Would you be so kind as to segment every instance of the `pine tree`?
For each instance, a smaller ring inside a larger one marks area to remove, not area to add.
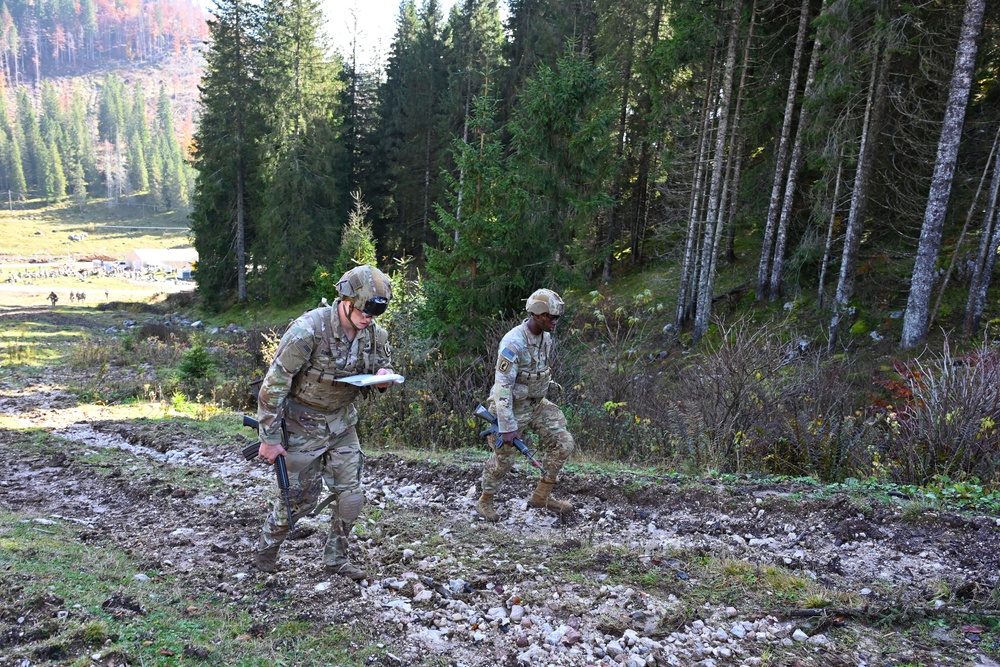
[[[442,33],[444,27],[438,0],[427,0],[418,12],[411,3],[403,3],[384,84],[380,92],[380,132],[385,138],[385,168],[383,173],[392,207],[384,212],[385,236],[390,238],[389,244],[408,252],[415,252],[423,242],[431,239],[430,219],[441,192],[440,174],[447,161],[448,134],[446,130],[447,49]]]
[[[614,109],[604,103],[608,90],[608,82],[584,53],[570,52],[558,60],[555,68],[540,67],[535,77],[529,81],[510,125],[512,156],[511,170],[517,175],[519,187],[526,193],[525,208],[519,213],[522,233],[535,239],[536,259],[543,264],[552,263],[548,276],[563,280],[589,273],[598,258],[590,255],[597,217],[613,204],[607,192],[616,167],[612,132]]]
[[[67,135],[72,152],[83,170],[83,182],[94,188],[98,187],[99,175],[96,160],[96,150],[92,133],[90,129],[92,120],[88,113],[86,98],[83,91],[78,86],[72,95],[67,126]]]
[[[186,170],[187,166],[174,130],[169,96],[164,85],[161,84],[157,104],[156,123],[157,139],[163,161],[164,173],[164,199],[168,207],[175,209],[185,209],[189,204]]]
[[[40,182],[40,162],[39,151],[43,150],[41,146],[41,139],[36,116],[29,96],[25,87],[17,90],[16,103],[17,111],[15,127],[15,135],[19,145],[22,158],[23,171],[26,182],[26,189],[38,189]]]
[[[99,140],[116,142],[125,138],[125,134],[122,130],[126,115],[126,92],[124,83],[116,74],[108,74],[103,80],[99,94],[98,123]]]
[[[50,156],[51,187],[49,191],[49,201],[58,202],[65,198],[67,182],[63,166],[63,161],[58,147],[55,141],[51,140],[48,146],[48,152]]]
[[[154,209],[158,211],[166,208],[164,177],[164,168],[163,159],[159,149],[160,142],[156,141],[150,141],[150,152],[147,161],[148,171],[149,169],[148,178],[150,201]]]
[[[201,86],[201,116],[195,136],[195,166],[197,173],[191,223],[195,247],[200,255],[195,280],[208,308],[218,308],[233,300],[241,302],[247,300],[247,267],[257,263],[245,250],[253,244],[259,222],[259,194],[262,190],[260,161],[257,148],[263,138],[261,99],[257,72],[260,47],[259,8],[245,0],[220,0],[216,3],[215,20],[208,22],[212,43],[206,57],[205,73]],[[156,189],[157,171],[162,165],[162,158],[154,154],[152,160],[151,187]]]
[[[87,201],[88,195],[84,167],[79,155],[75,155],[69,170],[69,183],[70,193],[74,202],[82,211]]]
[[[337,258],[331,270],[331,274],[337,278],[353,267],[366,264],[375,266],[377,262],[376,247],[371,225],[368,219],[370,208],[364,203],[361,191],[354,191],[351,196],[354,202],[354,206],[340,235],[340,243]]]
[[[133,91],[133,96],[126,123],[127,131],[128,155],[128,170],[129,180],[134,190],[140,192],[148,191],[149,187],[148,167],[146,156],[150,142],[149,132],[146,117],[146,105],[142,85],[138,82]]]
[[[448,207],[438,206],[436,220],[431,223],[439,239],[435,247],[425,246],[428,276],[425,286],[427,296],[426,309],[430,328],[451,346],[466,348],[476,343],[486,319],[495,317],[497,313],[516,312],[518,302],[535,283],[537,275],[530,267],[531,239],[523,233],[516,216],[523,193],[518,190],[504,155],[500,134],[494,127],[494,117],[497,112],[497,100],[483,96],[474,98],[469,122],[471,142],[458,137],[453,143],[453,156],[462,180],[445,174],[449,187],[447,196]]]
[[[396,218],[398,203],[395,197],[398,154],[403,143],[403,125],[407,111],[407,93],[403,84],[404,74],[408,70],[415,42],[417,18],[414,0],[404,0],[400,5],[396,21],[396,29],[390,49],[384,80],[376,89],[375,118],[372,129],[360,135],[361,145],[356,187],[364,192],[368,204],[372,207],[373,229],[376,236],[388,240],[390,235],[388,228]]]
[[[15,198],[20,199],[26,195],[26,184],[24,175],[20,148],[16,134],[11,125],[11,121],[8,114],[6,95],[0,94],[0,133],[3,137],[5,147],[2,165],[5,175],[4,189],[6,190],[5,197],[9,202]]]
[[[265,157],[266,178],[259,242],[253,250],[262,257],[265,268],[262,287],[270,297],[293,298],[303,294],[315,267],[335,254],[338,230],[337,219],[343,219],[347,209],[345,156],[339,131],[341,122],[339,62],[328,60],[319,35],[321,13],[316,0],[275,0],[268,4],[264,29],[261,78],[266,112],[267,135],[264,144],[269,147]]]

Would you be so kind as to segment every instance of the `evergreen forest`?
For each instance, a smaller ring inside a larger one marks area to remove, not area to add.
[[[173,104],[184,84],[169,72],[155,69],[170,61],[198,62],[197,52],[207,34],[204,13],[188,0],[154,2],[87,0],[79,2],[5,0],[0,5],[0,197],[8,207],[66,202],[82,206],[92,199],[146,205],[157,211],[188,209],[194,174],[188,153],[191,130],[175,122]],[[143,80],[155,80],[155,87],[144,87]]]
[[[502,19],[496,0],[460,0],[445,16],[437,0],[401,2],[386,64],[375,70],[358,65],[353,49],[327,56],[319,5],[313,0],[221,0],[211,21],[195,159],[198,174],[192,214],[202,295],[213,309],[251,300],[286,302],[313,292],[336,260],[347,219],[361,206],[382,266],[410,257],[424,279],[423,322],[431,333],[460,345],[476,345],[475,330],[498,313],[513,313],[534,286],[587,290],[656,265],[672,267],[654,297],[669,302],[674,326],[698,340],[708,332],[719,295],[750,295],[758,303],[808,303],[822,319],[831,351],[871,307],[899,311],[902,348],[918,347],[944,314],[969,336],[980,330],[1000,238],[1000,175],[999,6],[980,0],[905,3],[880,0],[727,0],[712,3],[656,0],[511,0]]]
[[[1000,3],[972,0],[907,3],[881,0],[573,0],[511,0],[502,14],[496,0],[459,0],[446,15],[437,0],[402,1],[384,68],[359,65],[357,46],[332,53],[324,42],[321,10],[316,0],[220,0],[211,19],[193,161],[197,170],[191,213],[200,296],[209,310],[316,303],[336,296],[336,279],[355,262],[374,262],[394,276],[396,297],[385,317],[408,389],[374,407],[376,423],[393,424],[411,446],[462,446],[470,426],[468,400],[490,386],[498,338],[522,315],[525,296],[542,285],[567,295],[571,314],[560,326],[566,414],[577,440],[615,460],[660,461],[682,468],[809,474],[825,479],[886,474],[919,484],[938,474],[997,479],[1000,360],[985,335],[999,314],[992,278],[1000,237]]]

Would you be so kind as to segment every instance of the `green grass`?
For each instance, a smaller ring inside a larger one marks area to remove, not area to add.
[[[375,650],[365,647],[365,639],[344,628],[317,627],[309,622],[290,620],[257,633],[253,617],[230,606],[227,600],[199,591],[185,591],[183,581],[145,569],[120,551],[88,546],[77,541],[71,527],[0,510],[0,610],[22,619],[25,636],[35,639],[4,648],[8,657],[59,656],[60,664],[87,665],[92,654],[124,655],[130,663],[164,667],[178,664],[179,659],[202,656],[212,664],[255,666],[314,664],[362,665]],[[137,605],[142,609],[137,613],[126,608]],[[42,607],[46,613],[31,612]]]
[[[1,320],[0,328],[0,365],[39,366],[49,367],[61,364],[73,346],[85,343],[88,335],[83,328],[65,324],[55,325],[47,322],[30,320]],[[94,315],[103,319],[111,320],[101,315]]]
[[[111,208],[104,201],[94,200],[82,208],[68,203],[35,208],[0,210],[0,226],[4,231],[4,254],[10,258],[64,258],[71,255],[77,257],[92,254],[103,254],[122,259],[127,251],[136,248],[168,248],[191,247],[186,216],[177,212],[155,213],[146,208],[121,205]],[[71,241],[68,236],[85,232],[87,237],[79,241]]]

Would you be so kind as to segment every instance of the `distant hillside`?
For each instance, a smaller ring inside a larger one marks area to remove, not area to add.
[[[151,1],[129,0],[5,0],[0,6],[0,69],[8,86],[40,82],[43,78],[84,72],[116,64],[157,62],[193,49],[207,37],[206,14],[201,8],[188,0]]]
[[[22,0],[0,2],[0,192],[10,205],[32,207],[70,201],[82,207],[89,201],[104,199],[112,206],[124,201],[150,207],[153,212],[187,211],[194,175],[189,160],[197,112],[198,85],[202,74],[202,46],[207,33],[206,13],[187,0],[168,2],[43,0],[30,4]]]

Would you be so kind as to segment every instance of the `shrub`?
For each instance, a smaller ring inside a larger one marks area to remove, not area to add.
[[[338,255],[332,267],[328,269],[319,265],[315,268],[312,278],[313,285],[311,293],[317,303],[324,297],[331,303],[338,297],[337,282],[346,271],[356,266],[366,265],[376,266],[377,259],[374,235],[370,223],[366,220],[370,207],[363,203],[360,190],[352,192],[355,205],[341,233],[340,247]]]
[[[171,342],[183,343],[187,341],[187,335],[183,332],[156,322],[147,322],[142,325],[136,337],[140,341],[144,341],[153,338],[165,343],[173,343]]]
[[[897,403],[886,407],[886,418],[895,432],[886,453],[890,470],[899,482],[922,484],[937,476],[953,478],[974,477],[985,480],[996,480],[1000,462],[1000,431],[996,422],[1000,413],[1000,355],[987,344],[980,344],[965,356],[955,357],[946,338],[940,352],[927,352],[926,357],[895,365],[901,386],[895,393]]]
[[[659,415],[663,412],[663,405],[656,400],[659,356],[646,352],[653,340],[648,323],[661,306],[653,302],[650,291],[646,290],[622,305],[596,291],[589,294],[589,309],[577,316],[561,344],[567,351],[559,356],[564,369],[559,375],[567,385],[567,395],[556,400],[567,403],[564,407],[579,449],[603,457],[619,460],[648,460],[672,456],[675,452],[666,444]]]
[[[208,351],[198,343],[185,352],[178,368],[181,380],[191,382],[208,379],[214,374],[215,367],[215,363]]]

